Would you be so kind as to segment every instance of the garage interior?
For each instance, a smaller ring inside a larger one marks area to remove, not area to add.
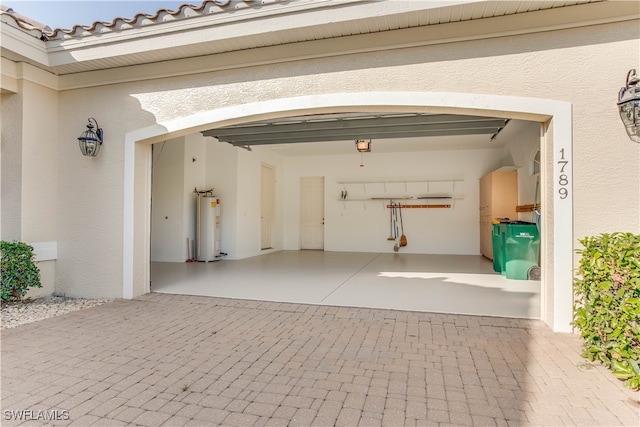
[[[219,128],[153,145],[151,237],[151,291],[157,292],[272,301],[540,319],[540,281],[536,277],[514,280],[494,270],[491,223],[496,217],[535,223],[534,205],[539,202],[540,123],[494,117],[412,113],[371,113],[353,112],[286,117]],[[198,262],[198,191],[209,190],[218,199],[220,255],[215,262]],[[498,186],[489,191],[494,209],[487,211],[486,188],[481,190],[482,177],[509,175],[510,186]],[[370,142],[370,151],[358,152],[354,142],[360,138]],[[406,246],[400,245],[400,234],[406,235]],[[273,180],[271,189],[265,181]]]

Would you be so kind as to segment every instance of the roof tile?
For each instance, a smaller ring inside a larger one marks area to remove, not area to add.
[[[205,0],[198,6],[186,3],[181,5],[175,10],[161,9],[153,14],[140,13],[130,18],[116,17],[111,22],[97,21],[90,25],[75,25],[70,29],[57,28],[52,30],[49,26],[17,13],[11,8],[1,6],[0,13],[2,21],[18,28],[42,40],[60,40],[88,36],[113,31],[118,31],[166,22],[184,19],[259,5],[279,2],[280,0],[257,2],[253,0]]]

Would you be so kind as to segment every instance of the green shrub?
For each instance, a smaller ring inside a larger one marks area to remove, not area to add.
[[[582,255],[579,264],[579,277],[574,280],[574,291],[575,297],[573,325],[579,329],[583,341],[582,356],[591,361],[598,360],[612,371],[613,375],[624,381],[625,386],[637,391],[640,385],[640,236],[629,233],[612,233],[594,237],[587,237],[579,241],[585,247],[577,252]]]
[[[1,301],[21,300],[27,292],[29,287],[42,287],[40,279],[40,272],[34,261],[33,248],[25,243],[19,242],[12,242],[0,241],[1,262],[0,266],[1,288]]]

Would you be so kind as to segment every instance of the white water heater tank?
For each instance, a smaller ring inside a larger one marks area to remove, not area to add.
[[[220,259],[220,218],[221,212],[220,199],[215,196],[198,195],[198,218],[197,223],[198,227],[197,234],[198,238],[197,243],[197,260],[205,262],[212,261],[216,261]]]

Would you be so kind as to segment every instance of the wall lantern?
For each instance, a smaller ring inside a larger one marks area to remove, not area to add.
[[[636,142],[640,143],[640,90],[639,79],[636,74],[636,70],[633,69],[628,72],[626,80],[626,86],[620,89],[618,104],[620,116],[630,139]]]
[[[365,152],[369,152],[371,151],[370,147],[371,143],[371,140],[369,140],[359,139],[355,141],[355,146],[356,144],[357,151],[362,153]]]
[[[81,151],[83,155],[92,157],[97,155],[103,142],[103,130],[99,126],[97,122],[94,118],[90,117],[88,120],[87,129],[78,137],[79,145]],[[94,126],[91,122],[95,123],[95,132],[94,130]]]

